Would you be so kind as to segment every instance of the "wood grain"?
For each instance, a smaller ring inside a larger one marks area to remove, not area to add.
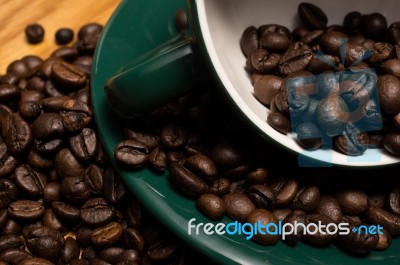
[[[0,32],[0,74],[4,74],[9,63],[22,57],[29,54],[34,54],[46,59],[58,46],[55,42],[55,34],[56,30],[62,27],[67,27],[73,29],[75,33],[75,38],[80,27],[85,24],[91,22],[96,22],[105,25],[112,13],[121,1],[119,0],[0,0],[0,23],[1,27]],[[45,37],[42,43],[33,45],[26,42],[24,31],[26,26],[32,23],[38,23],[42,25],[45,30]]]

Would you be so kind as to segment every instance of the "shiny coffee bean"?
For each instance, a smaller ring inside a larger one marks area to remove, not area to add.
[[[380,65],[384,63],[393,57],[394,51],[394,47],[391,45],[387,43],[376,43],[373,48],[371,57],[369,58],[368,59],[368,63],[371,65]],[[388,72],[386,73],[391,73],[389,72]],[[391,68],[390,66],[389,69]]]
[[[379,13],[373,13],[363,17],[362,25],[362,29],[365,36],[374,40],[380,40],[383,38],[388,27],[386,17]]]
[[[243,159],[241,154],[237,147],[234,146],[230,144],[222,144],[215,145],[211,152],[211,157],[214,162],[217,166],[224,167],[234,167],[238,166],[242,163]]]
[[[330,31],[321,36],[321,47],[325,52],[334,56],[340,56],[340,48],[342,44],[343,46],[343,40],[347,38],[347,35],[342,32],[336,31]]]
[[[280,60],[280,55],[275,53],[269,53],[267,50],[263,49],[257,49],[251,53],[250,58],[249,56],[250,68],[251,70],[255,70],[258,73],[265,74],[272,73],[277,69],[279,60]]]
[[[21,232],[21,224],[20,226],[17,222],[10,218],[4,225],[3,229],[2,227],[1,235],[19,235]]]
[[[85,173],[85,167],[78,161],[69,148],[62,148],[57,154],[55,160],[55,168],[58,174],[61,178],[62,179],[70,177],[83,177]]]
[[[217,170],[216,166],[212,160],[206,156],[204,155],[195,155],[188,157],[185,161],[184,166],[192,172],[203,179],[209,182],[213,181],[217,176]]]
[[[386,135],[385,136],[383,140],[383,145],[386,150],[390,153],[397,156],[398,155],[400,155],[400,134],[396,132],[391,132]]]
[[[268,178],[268,170],[264,167],[258,167],[247,174],[245,181],[245,183],[249,186],[259,184],[264,184],[267,182]]]
[[[74,34],[73,30],[69,28],[61,28],[56,31],[55,36],[56,43],[59,45],[64,45],[69,43],[73,40]]]
[[[256,209],[256,207],[246,195],[239,193],[231,193],[224,195],[222,199],[223,199],[225,205],[226,211],[226,215],[230,218],[242,222],[246,221],[246,219],[251,212]]]
[[[101,250],[99,254],[99,258],[107,262],[113,263],[114,265],[119,255],[126,251],[125,249],[118,247],[112,247]]]
[[[400,23],[398,22],[394,22],[389,26],[388,31],[388,38],[391,44],[395,45],[396,44],[400,41]]]
[[[320,201],[315,211],[317,213],[321,215],[324,215],[330,218],[335,222],[337,223],[341,222],[343,215],[342,216],[342,211],[338,202],[335,197],[328,195],[323,195],[320,197]]]
[[[118,241],[121,238],[123,230],[121,225],[115,222],[112,222],[104,226],[94,229],[91,236],[91,242],[92,242],[94,246],[101,247],[107,247],[112,245]]]
[[[62,195],[67,202],[80,204],[81,203],[85,202],[90,196],[90,191],[88,187],[84,181],[83,178],[79,177],[65,177],[61,182],[61,187],[60,185]]]
[[[94,198],[89,200],[81,207],[80,214],[80,218],[83,223],[89,226],[94,226],[96,227],[104,225],[108,222],[112,220],[115,214],[114,208],[110,205],[102,198]]]
[[[5,143],[1,143],[0,146],[0,178],[2,178],[12,173],[18,164],[18,160],[8,152],[7,147]],[[1,187],[1,183],[0,185]]]
[[[120,178],[112,167],[111,167],[106,170],[104,174],[103,185],[103,191],[104,197],[106,201],[113,204],[117,204],[123,200],[127,192],[127,188],[124,181]]]
[[[196,202],[196,206],[204,215],[213,220],[221,220],[222,218],[225,214],[225,208],[224,201],[218,196],[214,194],[208,193],[202,195],[198,198]]]
[[[91,123],[93,114],[92,113],[92,109],[85,103],[78,100],[74,100],[70,99],[71,100],[66,100],[63,104],[60,114],[63,118],[64,128],[69,132],[73,133],[77,133],[83,130],[87,126]]]
[[[387,211],[380,208],[372,207],[371,207],[367,210],[366,215],[366,219],[369,223],[374,224],[378,224],[380,225],[388,231],[392,236],[396,236],[400,234],[400,217],[394,215]]]
[[[207,192],[214,194],[218,196],[222,196],[228,193],[229,192],[230,182],[228,179],[224,178],[217,178],[210,184],[209,191]]]
[[[264,185],[258,184],[252,186],[247,190],[248,196],[255,206],[258,208],[273,210],[276,204],[277,198],[276,192],[270,188]]]
[[[257,29],[253,26],[249,26],[251,27],[246,28],[241,37],[240,42],[241,48],[246,57],[249,56],[253,53],[252,52],[258,48],[259,43]]]
[[[338,235],[334,232],[336,231],[330,227],[329,224],[334,223],[334,220],[325,215],[317,214],[310,214],[306,216],[306,226],[309,226],[312,232],[314,233],[308,233],[304,235],[303,235],[302,239],[308,243],[314,245],[319,246],[326,245],[333,241],[336,237]],[[326,231],[321,231],[317,230],[318,224],[320,223],[325,226]],[[316,224],[313,226],[309,224],[311,224]]]
[[[167,124],[163,129],[161,132],[161,140],[164,145],[169,149],[174,150],[182,148],[185,146],[188,140],[188,136],[186,131],[187,130],[182,127],[176,124]]]
[[[117,145],[114,152],[115,157],[119,163],[129,168],[135,168],[142,167],[146,163],[148,156],[149,152],[147,146],[143,143],[136,140],[126,140]]]
[[[279,53],[283,52],[287,50],[290,44],[290,41],[286,34],[278,32],[265,32],[261,37],[259,41],[261,48],[265,49],[271,52],[275,52]]]
[[[145,247],[145,242],[143,237],[139,231],[135,229],[131,228],[128,228],[124,230],[123,235],[123,241],[126,248],[132,249],[140,253],[142,253],[144,251]]]
[[[19,112],[21,116],[24,120],[31,121],[35,120],[42,112],[42,108],[39,103],[35,102],[26,101],[21,104],[20,105]]]
[[[188,25],[186,13],[184,9],[179,9],[175,14],[174,19],[174,23],[175,27],[179,32],[183,31],[187,29],[187,23]]]
[[[290,30],[286,27],[281,25],[273,24],[264,24],[266,25],[262,25],[256,30],[258,31],[258,35],[261,36],[265,35],[265,34],[270,32],[274,32],[286,35],[287,38],[291,39],[291,34]]]
[[[63,233],[68,230],[67,229],[61,222],[57,217],[52,209],[51,208],[49,209],[45,209],[43,216],[41,221],[42,225],[47,227],[61,232]]]
[[[104,176],[103,171],[100,167],[95,164],[91,164],[86,170],[84,178],[84,181],[88,187],[92,195],[98,195],[102,193],[103,189],[103,182]]]
[[[54,265],[54,263],[46,259],[44,259],[36,257],[31,257],[33,258],[28,258],[24,259],[19,263],[17,264],[22,265]]]
[[[356,190],[351,190],[346,189],[339,191],[335,196],[339,205],[341,208],[343,214],[353,215],[357,215],[367,210],[369,206],[368,202],[368,198],[366,194],[360,191]]]
[[[61,62],[55,62],[52,66],[52,78],[61,85],[69,89],[78,89],[86,85],[87,80],[87,76],[85,72],[84,72],[79,68],[69,63],[60,61]]]
[[[22,238],[16,235],[7,235],[3,236],[0,236],[0,253],[1,253],[9,249],[18,249],[18,248],[22,249],[24,246],[24,242]]]
[[[392,242],[392,238],[388,231],[384,229],[382,230],[383,234],[378,234],[378,242],[375,247],[374,250],[378,250],[381,251],[385,250],[389,248]]]
[[[301,48],[299,49],[290,49],[285,52],[281,57],[278,64],[279,69],[279,73],[285,76],[289,75],[298,71],[306,69],[309,65],[313,57],[312,51],[306,48]]]
[[[18,86],[10,84],[0,84],[0,102],[5,103],[7,103],[11,101],[18,100],[21,93],[20,88],[19,90]]]
[[[291,212],[284,218],[284,224],[288,223],[294,225],[295,223],[302,224],[306,225],[306,213],[300,210],[295,210]],[[290,245],[294,245],[301,239],[304,234],[304,227],[300,225],[294,227],[297,227],[295,228],[295,232],[289,235],[286,235],[284,242]]]
[[[76,238],[82,248],[87,248],[83,250],[82,257],[85,257],[85,252],[87,249],[91,249],[93,253],[92,257],[96,256],[92,247],[88,247],[91,243],[91,241],[92,229],[87,227],[80,224],[76,227],[74,228],[74,232],[76,236]]]
[[[170,180],[172,184],[182,192],[191,197],[198,197],[203,194],[207,192],[208,187],[205,181],[196,175],[188,169],[176,163],[172,163],[169,167],[170,175]]]
[[[390,212],[398,216],[400,216],[400,189],[395,189],[391,191],[390,192],[387,199],[387,207]]]
[[[124,128],[123,134],[126,139],[131,140],[135,140],[141,142],[146,145],[149,150],[152,150],[157,147],[160,146],[160,136],[154,133],[148,132],[146,132],[146,129],[136,129],[128,128]],[[146,128],[149,130],[151,130],[150,128]]]
[[[41,115],[32,123],[32,131],[35,138],[35,139],[44,140],[59,138],[64,136],[64,126],[62,121],[62,117],[59,114],[55,113],[45,113]]]
[[[41,218],[44,212],[44,205],[41,203],[36,201],[26,200],[17,200],[19,201],[15,201],[8,206],[8,215],[12,218],[18,221],[25,222],[32,222],[36,221]]]
[[[372,207],[383,208],[385,205],[385,200],[386,196],[384,192],[382,191],[377,191],[370,194],[368,194],[368,199],[370,207]]]
[[[150,166],[157,171],[164,172],[167,166],[166,155],[164,148],[161,146],[154,148],[150,153],[147,160]]]
[[[91,55],[93,54],[98,41],[101,35],[102,29],[103,29],[102,25],[101,25],[97,23],[89,23],[79,29],[78,34],[78,40],[77,45],[78,49],[81,54],[87,54]]]
[[[366,234],[364,230],[359,233],[354,233],[350,232],[350,234],[346,235],[342,235],[338,237],[338,242],[339,246],[340,246],[351,253],[357,254],[360,255],[364,255],[368,253],[375,248],[378,243],[378,235],[368,234]]]
[[[267,225],[272,223],[276,225],[277,225],[278,221],[274,215],[269,211],[264,209],[255,209],[249,213],[245,221],[252,224],[260,222],[263,225]],[[273,235],[269,233],[261,234],[262,233],[257,233],[251,238],[255,241],[263,245],[273,245],[277,243],[279,239],[279,235]],[[275,231],[273,227],[270,231]]]
[[[43,38],[44,38],[45,32],[44,28],[39,24],[35,23],[31,24],[29,24],[25,29],[25,36],[28,43],[33,44],[37,44],[41,42],[42,42]]]
[[[28,123],[24,120],[17,114],[13,114],[9,122],[9,129],[5,139],[8,151],[13,155],[20,155],[28,151],[31,144],[32,144],[33,136],[32,131]]]
[[[348,155],[355,156],[361,155],[365,152],[368,147],[369,143],[369,138],[368,134],[364,132],[360,132],[360,131],[356,126],[349,122],[345,127],[342,135],[339,136],[334,139],[334,144],[337,149],[341,152]]]
[[[400,77],[400,60],[398,59],[390,59],[383,63],[382,68],[382,69],[384,73],[392,75],[398,78]]]
[[[273,75],[261,75],[254,83],[254,96],[263,104],[269,106],[271,103],[273,97],[279,92],[279,88],[280,88],[283,81],[283,79],[277,76]]]
[[[296,127],[296,132],[298,140],[297,141],[303,148],[311,150],[318,149],[322,146],[322,134],[318,128],[314,123],[308,122],[304,122],[306,123],[302,123]]]
[[[39,195],[43,195],[43,190],[46,184],[47,184],[47,180],[45,175],[32,169],[28,164],[22,164],[15,169],[14,173],[13,178],[16,184],[20,190],[30,197],[38,197]]]
[[[17,200],[18,193],[18,189],[17,185],[11,180],[2,178],[0,180],[0,209],[3,209],[7,207],[12,203]]]
[[[361,31],[362,21],[362,15],[361,13],[357,11],[355,11],[348,13],[345,17],[343,23],[345,33],[348,34],[353,35]]]
[[[55,57],[60,58],[67,62],[71,62],[77,58],[79,54],[78,53],[78,49],[77,51],[76,47],[68,47],[62,46],[64,47],[60,47],[53,51],[50,55],[50,57]]]
[[[298,191],[290,207],[294,210],[300,210],[309,213],[315,210],[317,207],[319,203],[320,199],[320,191],[318,187],[314,186],[305,186]]]
[[[341,97],[335,96],[329,96],[326,98],[322,99],[319,103],[317,110],[317,118],[323,132],[329,136],[340,135],[349,120],[350,116],[348,111],[348,107]]]
[[[11,248],[13,249],[9,249],[0,254],[0,261],[3,261],[7,263],[5,264],[17,265],[24,261],[23,260],[34,257],[32,255],[32,254],[27,251],[19,249]]]
[[[298,191],[298,184],[296,180],[292,178],[279,178],[270,184],[269,187],[276,192],[277,199],[276,204],[277,207],[285,207],[291,204],[295,197]]]
[[[34,148],[34,152],[36,152],[40,155],[44,156],[45,157],[51,157],[57,154],[63,146],[63,142],[64,143],[62,138],[55,138],[57,139],[45,140],[40,140],[34,139],[33,142]]]
[[[58,201],[52,203],[52,209],[53,209],[56,216],[63,222],[67,224],[76,224],[79,219],[80,213],[79,209],[64,202]]]
[[[62,248],[60,256],[62,262],[66,264],[67,264],[74,260],[79,258],[80,252],[80,247],[78,242],[74,239],[71,237],[69,237],[65,239],[65,242]]]
[[[321,29],[326,28],[328,20],[327,16],[320,8],[313,4],[309,3],[301,3],[298,7],[298,13],[300,17],[301,20],[306,27],[312,30],[315,29]]]
[[[268,124],[276,130],[285,135],[291,131],[291,127],[290,120],[284,115],[278,112],[273,112],[268,115],[267,120]]]
[[[75,156],[79,159],[84,161],[88,160],[92,158],[96,155],[97,151],[97,138],[96,134],[92,129],[88,128],[84,128],[79,134],[70,138],[69,141],[70,146],[71,150]]]
[[[60,256],[62,246],[64,243],[64,239],[61,233],[53,229],[46,227],[38,227],[30,232],[25,239],[26,241],[26,245],[29,251],[33,253],[35,256],[53,261],[53,262],[57,260]]]

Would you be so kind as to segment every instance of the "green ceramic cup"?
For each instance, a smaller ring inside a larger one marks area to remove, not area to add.
[[[295,138],[292,134],[282,135],[265,122],[270,111],[252,96],[253,90],[249,76],[244,69],[246,59],[241,50],[239,41],[245,28],[251,25],[258,26],[265,24],[280,24],[292,29],[299,25],[297,10],[300,0],[284,0],[280,1],[262,0],[245,1],[239,0],[186,0],[186,8],[189,26],[188,30],[180,35],[169,40],[154,50],[122,67],[120,71],[107,80],[105,88],[106,95],[112,109],[122,117],[131,118],[147,113],[157,107],[182,94],[206,77],[210,77],[216,81],[218,87],[232,104],[232,109],[241,116],[267,139],[279,146],[284,150],[288,150],[299,157],[299,164],[301,159],[313,166],[325,166],[336,165],[350,167],[369,167],[384,166],[399,163],[399,159],[375,149],[368,149],[363,155],[356,157],[351,157],[339,153],[328,148],[315,151],[306,151],[296,143]],[[392,7],[399,4],[394,0],[385,0],[382,6],[379,1],[368,1],[358,0],[352,1],[339,0],[335,1],[312,1],[327,13],[329,20],[328,24],[341,24],[345,15],[353,9],[365,14],[380,12],[386,15],[389,24],[397,20],[397,14]]]

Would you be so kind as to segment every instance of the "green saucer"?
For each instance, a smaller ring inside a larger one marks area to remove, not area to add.
[[[391,264],[400,263],[400,240],[395,240],[389,250],[381,252],[376,251],[366,257],[360,258],[348,255],[333,246],[325,248],[317,248],[301,243],[291,247],[281,242],[274,246],[265,246],[246,240],[244,236],[214,235],[188,235],[187,228],[189,219],[196,218],[196,223],[211,222],[195,209],[195,202],[184,197],[176,192],[170,185],[167,179],[167,174],[164,176],[156,175],[147,169],[131,171],[116,167],[130,189],[150,212],[162,222],[165,226],[190,245],[215,261],[222,264],[270,264],[274,265],[295,264],[364,264]],[[177,34],[173,22],[173,18],[176,11],[184,6],[184,0],[170,0],[166,1],[152,0],[125,0],[114,13],[104,30],[102,38],[96,51],[92,74],[92,95],[95,117],[103,144],[114,165],[117,166],[113,157],[114,148],[122,138],[122,121],[113,114],[106,101],[103,88],[104,83],[107,78],[121,70],[121,67],[137,57],[149,51]],[[230,222],[226,217],[223,222]]]

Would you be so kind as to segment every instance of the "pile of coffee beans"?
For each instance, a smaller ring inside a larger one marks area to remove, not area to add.
[[[139,202],[130,194],[121,178],[116,174],[105,153],[97,133],[90,98],[90,71],[94,49],[102,31],[102,25],[91,23],[84,26],[79,30],[77,43],[70,47],[62,47],[53,52],[50,58],[42,59],[32,54],[10,63],[5,74],[0,76],[0,265],[45,265],[58,264],[79,265],[144,264],[209,264],[171,235],[144,210]]]
[[[309,3],[301,3],[298,8],[298,16],[304,25],[291,30],[282,25],[270,24],[257,27],[250,26],[243,32],[240,43],[243,52],[247,59],[245,68],[251,76],[255,98],[269,109],[267,121],[269,125],[284,134],[294,132],[299,145],[306,149],[318,149],[332,146],[342,153],[353,156],[362,155],[367,148],[383,148],[393,155],[400,156],[400,134],[398,129],[400,125],[400,80],[400,45],[399,22],[395,22],[388,26],[386,18],[381,13],[363,14],[355,11],[347,14],[342,25],[328,25],[328,16],[318,7]]]

